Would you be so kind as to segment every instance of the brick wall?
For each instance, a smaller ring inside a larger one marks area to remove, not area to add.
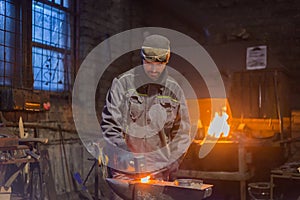
[[[300,13],[300,0],[215,0],[208,1],[186,0],[188,1],[176,0],[148,1],[144,0],[79,0],[79,66],[91,50],[108,37],[126,30],[133,28],[148,26],[164,27],[176,30],[190,36],[202,45],[217,47],[220,45],[249,41],[258,42],[268,45],[268,51],[290,70],[291,90],[291,107],[300,109],[300,82],[298,76],[300,76]],[[139,63],[139,57],[137,52],[134,52],[113,63],[101,78],[97,94],[97,109],[101,110],[106,92],[111,83],[113,77],[131,67]],[[58,122],[63,124],[64,128],[69,129],[74,129],[72,116],[71,103],[70,99],[64,98],[60,100],[52,97],[51,102],[52,106],[50,111],[34,119],[38,120],[42,119],[46,123]],[[75,166],[74,169],[79,171],[85,176],[89,166],[86,166],[82,158],[77,161],[73,158],[69,160],[71,166]],[[51,132],[44,130],[40,132],[41,136],[51,137],[54,141],[60,140],[57,131]],[[63,162],[60,159],[52,164],[56,165],[55,176],[61,177],[62,173],[58,168],[63,168]],[[57,191],[62,192],[71,190],[69,186],[62,185],[64,180],[60,180],[57,184]],[[53,155],[60,154],[53,141],[53,145],[48,147]],[[65,138],[72,142],[76,134],[68,133]],[[72,150],[71,145],[67,145],[67,152],[73,155],[77,153]],[[16,122],[20,114],[15,113],[12,118]],[[82,149],[81,145],[75,148]]]
[[[259,42],[268,46],[268,52],[278,59],[281,63],[291,71],[291,108],[300,108],[300,105],[296,98],[300,98],[299,78],[300,72],[299,68],[300,62],[299,56],[300,54],[300,2],[296,0],[220,0],[203,1],[191,0],[186,1],[172,0],[154,1],[138,0],[79,0],[79,14],[80,19],[79,24],[79,50],[80,64],[85,59],[89,52],[108,37],[126,30],[133,28],[148,26],[153,26],[169,28],[179,31],[191,37],[196,40],[202,45],[208,47],[212,46],[216,48],[225,44],[234,44],[245,41],[250,42]],[[129,54],[114,62],[105,72],[100,81],[96,96],[97,102],[97,110],[101,111],[104,101],[105,95],[114,77],[131,67],[139,64],[139,57],[137,52],[133,52],[133,54]],[[71,119],[70,112],[61,113],[65,119]]]
[[[202,45],[211,46],[234,43],[241,41],[252,41],[268,45],[268,52],[274,56],[280,62],[291,71],[291,107],[294,108],[300,107],[299,103],[294,99],[299,98],[300,89],[297,77],[300,73],[299,67],[300,61],[298,57],[300,50],[300,41],[299,37],[300,23],[300,16],[299,14],[300,2],[295,0],[282,1],[280,0],[263,0],[252,1],[248,0],[196,1],[192,0],[186,1],[177,1],[165,0],[160,2],[138,1],[114,0],[116,1],[80,1],[80,57],[82,61],[88,52],[107,37],[125,30],[132,28],[147,26],[153,26],[169,28],[179,31],[190,36],[196,40]],[[103,86],[101,96],[106,93],[106,86],[109,85],[115,73],[111,74],[107,73],[105,79]]]

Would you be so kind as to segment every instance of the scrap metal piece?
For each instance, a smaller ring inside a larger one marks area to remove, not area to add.
[[[41,159],[40,158],[40,155],[39,155],[34,152],[30,150],[24,150],[26,154],[36,159],[37,160]]]

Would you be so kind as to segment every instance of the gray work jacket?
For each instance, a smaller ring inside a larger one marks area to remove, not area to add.
[[[143,67],[139,66],[126,72],[114,79],[111,87],[107,95],[106,102],[102,114],[101,128],[105,139],[112,145],[133,153],[148,153],[155,152],[154,154],[147,157],[147,166],[154,163],[163,167],[166,163],[174,161],[185,153],[190,143],[190,124],[188,111],[183,92],[181,88],[175,80],[169,76],[166,68],[158,80],[154,81],[148,78],[144,71]]]

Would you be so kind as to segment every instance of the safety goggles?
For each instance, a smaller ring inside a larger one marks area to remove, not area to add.
[[[157,49],[149,47],[143,47],[141,51],[142,56],[145,61],[150,62],[157,62],[164,63],[168,62],[170,52],[169,50],[161,49]],[[144,51],[152,52],[153,54],[157,54],[159,53],[159,55],[146,55],[148,54]],[[161,51],[161,52],[157,52],[157,51]]]

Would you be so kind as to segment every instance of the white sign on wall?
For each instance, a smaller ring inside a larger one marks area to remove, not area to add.
[[[246,69],[249,70],[262,69],[266,68],[267,64],[267,48],[265,45],[261,45],[261,46],[248,47],[247,50],[246,65]]]

